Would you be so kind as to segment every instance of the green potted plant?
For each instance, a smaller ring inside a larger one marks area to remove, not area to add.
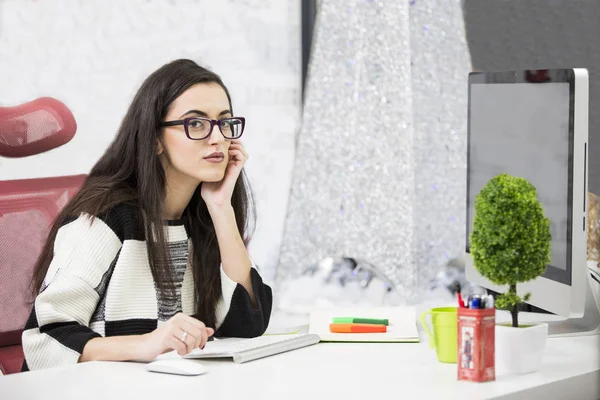
[[[496,308],[510,312],[512,324],[496,324],[496,368],[499,373],[528,373],[538,369],[543,355],[549,325],[544,323],[528,324],[519,324],[518,318],[519,306],[530,299],[530,293],[525,293],[522,298],[517,292],[517,284],[530,281],[543,274],[551,258],[551,242],[550,223],[538,198],[535,187],[525,179],[507,174],[500,174],[489,181],[476,197],[475,204],[474,226],[470,238],[470,247],[474,265],[480,274],[495,284],[507,288],[506,292],[497,296],[495,303]]]

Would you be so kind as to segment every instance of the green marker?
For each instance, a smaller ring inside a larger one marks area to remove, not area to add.
[[[366,318],[344,317],[334,317],[332,323],[337,324],[353,324],[351,323],[361,324],[386,325],[390,325],[388,319],[380,319]]]

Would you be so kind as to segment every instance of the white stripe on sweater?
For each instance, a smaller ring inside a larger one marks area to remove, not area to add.
[[[195,290],[194,279],[191,264],[188,258],[188,264],[184,275],[182,288],[181,291],[181,296],[182,312],[188,315],[192,315],[196,313],[195,300]]]
[[[35,328],[24,331],[22,335],[23,349],[29,370],[35,370],[53,367],[68,364],[74,364],[78,362],[80,354],[66,347],[48,335],[40,333],[39,328]]]
[[[98,303],[99,299],[97,292],[82,279],[72,274],[72,270],[64,270],[60,269],[56,275],[52,283],[35,299],[35,306],[38,323],[40,327],[47,324],[63,322],[71,322],[75,321],[84,326],[88,326],[89,322]]]
[[[40,327],[51,323],[76,321],[83,325],[87,325],[99,300],[98,295],[94,289],[100,282],[104,273],[109,269],[111,263],[121,247],[121,242],[114,232],[102,221],[96,218],[90,226],[90,218],[82,216],[76,220],[62,227],[57,234],[54,247],[55,251],[50,269],[51,283],[35,300],[36,316]]]
[[[94,288],[99,284],[104,273],[110,266],[121,246],[121,241],[112,229],[101,220],[96,218],[92,220],[87,214],[83,214],[79,218],[60,228],[57,234],[54,245],[54,255],[47,274],[48,283],[58,270],[70,270],[73,275],[81,278]]]
[[[157,294],[153,277],[149,265],[146,242],[133,240],[125,240],[119,258],[115,266],[107,292],[105,311],[105,321],[116,321],[136,318],[141,319],[157,319],[158,315],[157,302]]]

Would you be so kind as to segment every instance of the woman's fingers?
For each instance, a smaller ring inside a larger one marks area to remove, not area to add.
[[[184,329],[178,328],[174,334],[174,336],[180,340],[181,342],[185,344],[187,352],[186,354],[191,352],[198,347],[198,344],[201,339],[202,335],[200,331],[192,333]]]
[[[177,316],[180,321],[191,324],[191,325],[196,327],[199,329],[203,329],[205,328],[205,324],[197,319],[191,316],[181,313],[177,314]]]
[[[182,322],[181,328],[183,331],[187,331],[190,335],[194,337],[195,341],[193,344],[193,348],[195,348],[199,347],[203,336],[203,332],[205,331],[205,328],[198,328],[198,327],[187,322]]]
[[[182,320],[183,327],[191,330],[189,331],[194,333],[194,337],[198,340],[195,347],[203,348],[208,341],[208,337],[214,335],[214,329],[208,328],[200,321],[192,317],[189,317]]]
[[[230,145],[229,150],[235,150],[240,151],[245,158],[248,158],[248,154],[246,151],[245,147],[240,143],[233,143],[231,144]]]
[[[176,351],[177,353],[178,354],[182,356],[188,354],[187,347],[187,345],[178,338],[177,339],[173,333],[172,335],[171,335],[167,338],[166,342],[166,346]]]
[[[236,161],[243,161],[245,158],[242,152],[238,150],[231,150],[230,148],[229,153],[230,159],[235,158]]]
[[[198,347],[203,348],[207,342],[209,337],[214,334],[214,329],[206,327],[204,323],[193,317],[181,313],[177,315],[175,319],[174,318],[176,335],[180,335],[179,339],[183,338],[184,332],[187,332],[186,339],[186,346],[192,346],[188,351],[189,352]]]
[[[206,344],[208,340],[208,334],[206,328],[204,331],[203,329],[201,340],[198,346],[201,349],[203,349]]]

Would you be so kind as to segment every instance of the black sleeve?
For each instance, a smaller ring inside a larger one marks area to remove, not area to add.
[[[233,293],[231,300],[231,304],[223,322],[215,333],[215,337],[233,337],[250,338],[262,335],[266,330],[268,326],[272,309],[272,291],[270,287],[264,283],[259,273],[253,267],[251,270],[251,279],[253,291],[256,299],[256,303],[254,307],[251,303],[250,295],[247,291],[241,284],[237,284]]]

